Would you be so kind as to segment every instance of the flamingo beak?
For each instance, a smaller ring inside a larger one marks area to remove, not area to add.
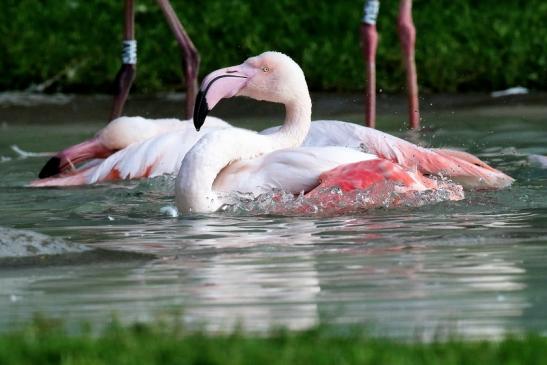
[[[43,167],[38,175],[40,179],[47,178],[58,174],[70,168],[74,168],[76,164],[95,158],[105,158],[114,153],[115,151],[104,146],[96,136],[95,138],[88,140],[59,152],[54,156],[49,159]]]
[[[199,131],[204,122],[209,111],[212,110],[219,101],[224,98],[229,98],[238,95],[239,91],[247,84],[249,78],[253,76],[255,72],[253,68],[245,64],[241,65],[220,69],[211,73],[205,77],[196,98],[194,109],[194,114],[193,119],[196,130]]]

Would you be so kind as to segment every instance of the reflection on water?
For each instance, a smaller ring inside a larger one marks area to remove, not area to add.
[[[168,178],[73,189],[30,189],[24,187],[44,161],[38,158],[20,158],[9,147],[12,143],[30,151],[55,150],[67,143],[79,141],[99,126],[70,125],[55,129],[55,139],[36,140],[36,136],[51,136],[51,130],[40,125],[3,127],[0,137],[0,162],[4,173],[0,179],[0,244],[9,246],[17,232],[38,232],[24,236],[48,242],[82,243],[92,248],[148,254],[144,256],[120,255],[113,259],[112,253],[103,250],[92,256],[76,253],[68,259],[53,260],[39,256],[43,251],[26,252],[38,259],[18,265],[0,258],[0,331],[19,326],[38,312],[63,319],[72,327],[84,319],[100,327],[114,315],[124,321],[146,321],[166,315],[176,316],[188,325],[219,331],[240,325],[249,330],[264,330],[279,325],[300,330],[323,322],[343,326],[364,323],[373,333],[405,338],[428,337],[456,332],[468,336],[498,336],[508,331],[537,330],[547,334],[547,265],[547,211],[546,190],[547,172],[539,165],[529,163],[528,155],[547,155],[547,135],[540,121],[531,119],[518,125],[504,119],[467,126],[463,119],[458,128],[438,122],[442,129],[426,132],[420,137],[424,142],[439,146],[462,147],[485,158],[518,179],[514,187],[503,192],[467,192],[465,200],[411,208],[377,209],[335,217],[296,217],[223,213],[174,217],[165,208],[173,205],[173,180]]]

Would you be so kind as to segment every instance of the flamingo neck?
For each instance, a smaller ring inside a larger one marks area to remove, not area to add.
[[[306,96],[294,101],[285,104],[286,113],[284,122],[280,129],[275,133],[270,135],[271,139],[278,149],[297,147],[301,145],[308,134],[311,124],[311,114],[312,104],[308,92]]]
[[[251,159],[280,149],[300,146],[308,133],[311,123],[311,100],[308,92],[306,97],[302,98],[297,101],[286,103],[286,115],[284,124],[276,133],[269,135],[260,135],[250,131],[237,128],[231,128],[206,134],[184,157],[176,182],[176,201],[178,209],[183,212],[213,212],[219,209],[225,202],[221,193],[213,190],[215,181],[225,167],[236,160]]]

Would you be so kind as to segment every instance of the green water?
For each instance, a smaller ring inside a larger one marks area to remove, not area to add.
[[[83,319],[100,328],[114,316],[124,322],[152,320],[166,315],[193,326],[203,326],[210,330],[227,330],[238,324],[248,330],[264,330],[276,325],[302,329],[322,323],[345,326],[364,323],[373,333],[405,338],[430,337],[440,333],[456,333],[471,337],[497,337],[504,333],[533,330],[547,334],[547,170],[536,163],[529,155],[547,155],[547,115],[545,107],[513,105],[468,106],[458,108],[426,106],[425,130],[417,136],[401,132],[401,108],[380,116],[381,129],[431,146],[460,148],[475,154],[518,180],[511,189],[495,192],[469,192],[465,200],[415,208],[369,210],[357,215],[323,218],[231,215],[226,213],[172,217],[161,208],[174,206],[173,181],[167,178],[69,189],[32,189],[24,186],[37,174],[46,157],[21,157],[9,146],[16,145],[26,151],[54,151],[87,138],[102,126],[103,101],[91,99],[83,103],[69,100],[60,104],[4,105],[0,113],[0,330],[18,327],[37,313],[65,320],[69,325],[78,325]],[[320,117],[359,121],[358,110],[341,108],[342,102],[325,98],[316,102]],[[271,125],[267,120],[279,118],[277,108],[256,119],[253,106],[228,121],[257,129]],[[5,259],[15,246],[34,240],[37,247],[20,259]],[[80,250],[79,243],[100,251],[40,256],[66,244],[59,252]],[[146,115],[168,115],[160,102],[148,101]]]

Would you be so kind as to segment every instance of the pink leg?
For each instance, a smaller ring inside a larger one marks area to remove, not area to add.
[[[409,109],[409,124],[410,128],[415,129],[419,128],[420,120],[417,77],[415,58],[415,46],[416,32],[412,17],[412,0],[401,0],[400,5],[398,23],[399,34],[404,58],[404,62],[407,74],[407,86]]]
[[[199,53],[182,25],[170,3],[168,0],[157,0],[158,5],[161,7],[170,28],[174,34],[182,51],[182,61],[186,84],[186,118],[191,118],[193,113],[193,109],[198,88],[197,78],[200,60]]]
[[[136,70],[136,59],[133,61],[126,60],[126,57],[123,57],[123,63],[115,79],[114,84],[115,90],[112,110],[110,116],[110,120],[116,119],[122,114],[124,106],[129,94],[130,89],[135,78]],[[135,41],[134,32],[134,0],[125,0],[125,4],[124,15],[125,19],[124,26],[124,46],[125,48],[128,41]]]
[[[376,122],[375,123],[376,115],[376,69],[375,62],[378,39],[376,25],[363,23],[361,25],[362,50],[365,67],[365,125],[372,128],[375,128]]]

